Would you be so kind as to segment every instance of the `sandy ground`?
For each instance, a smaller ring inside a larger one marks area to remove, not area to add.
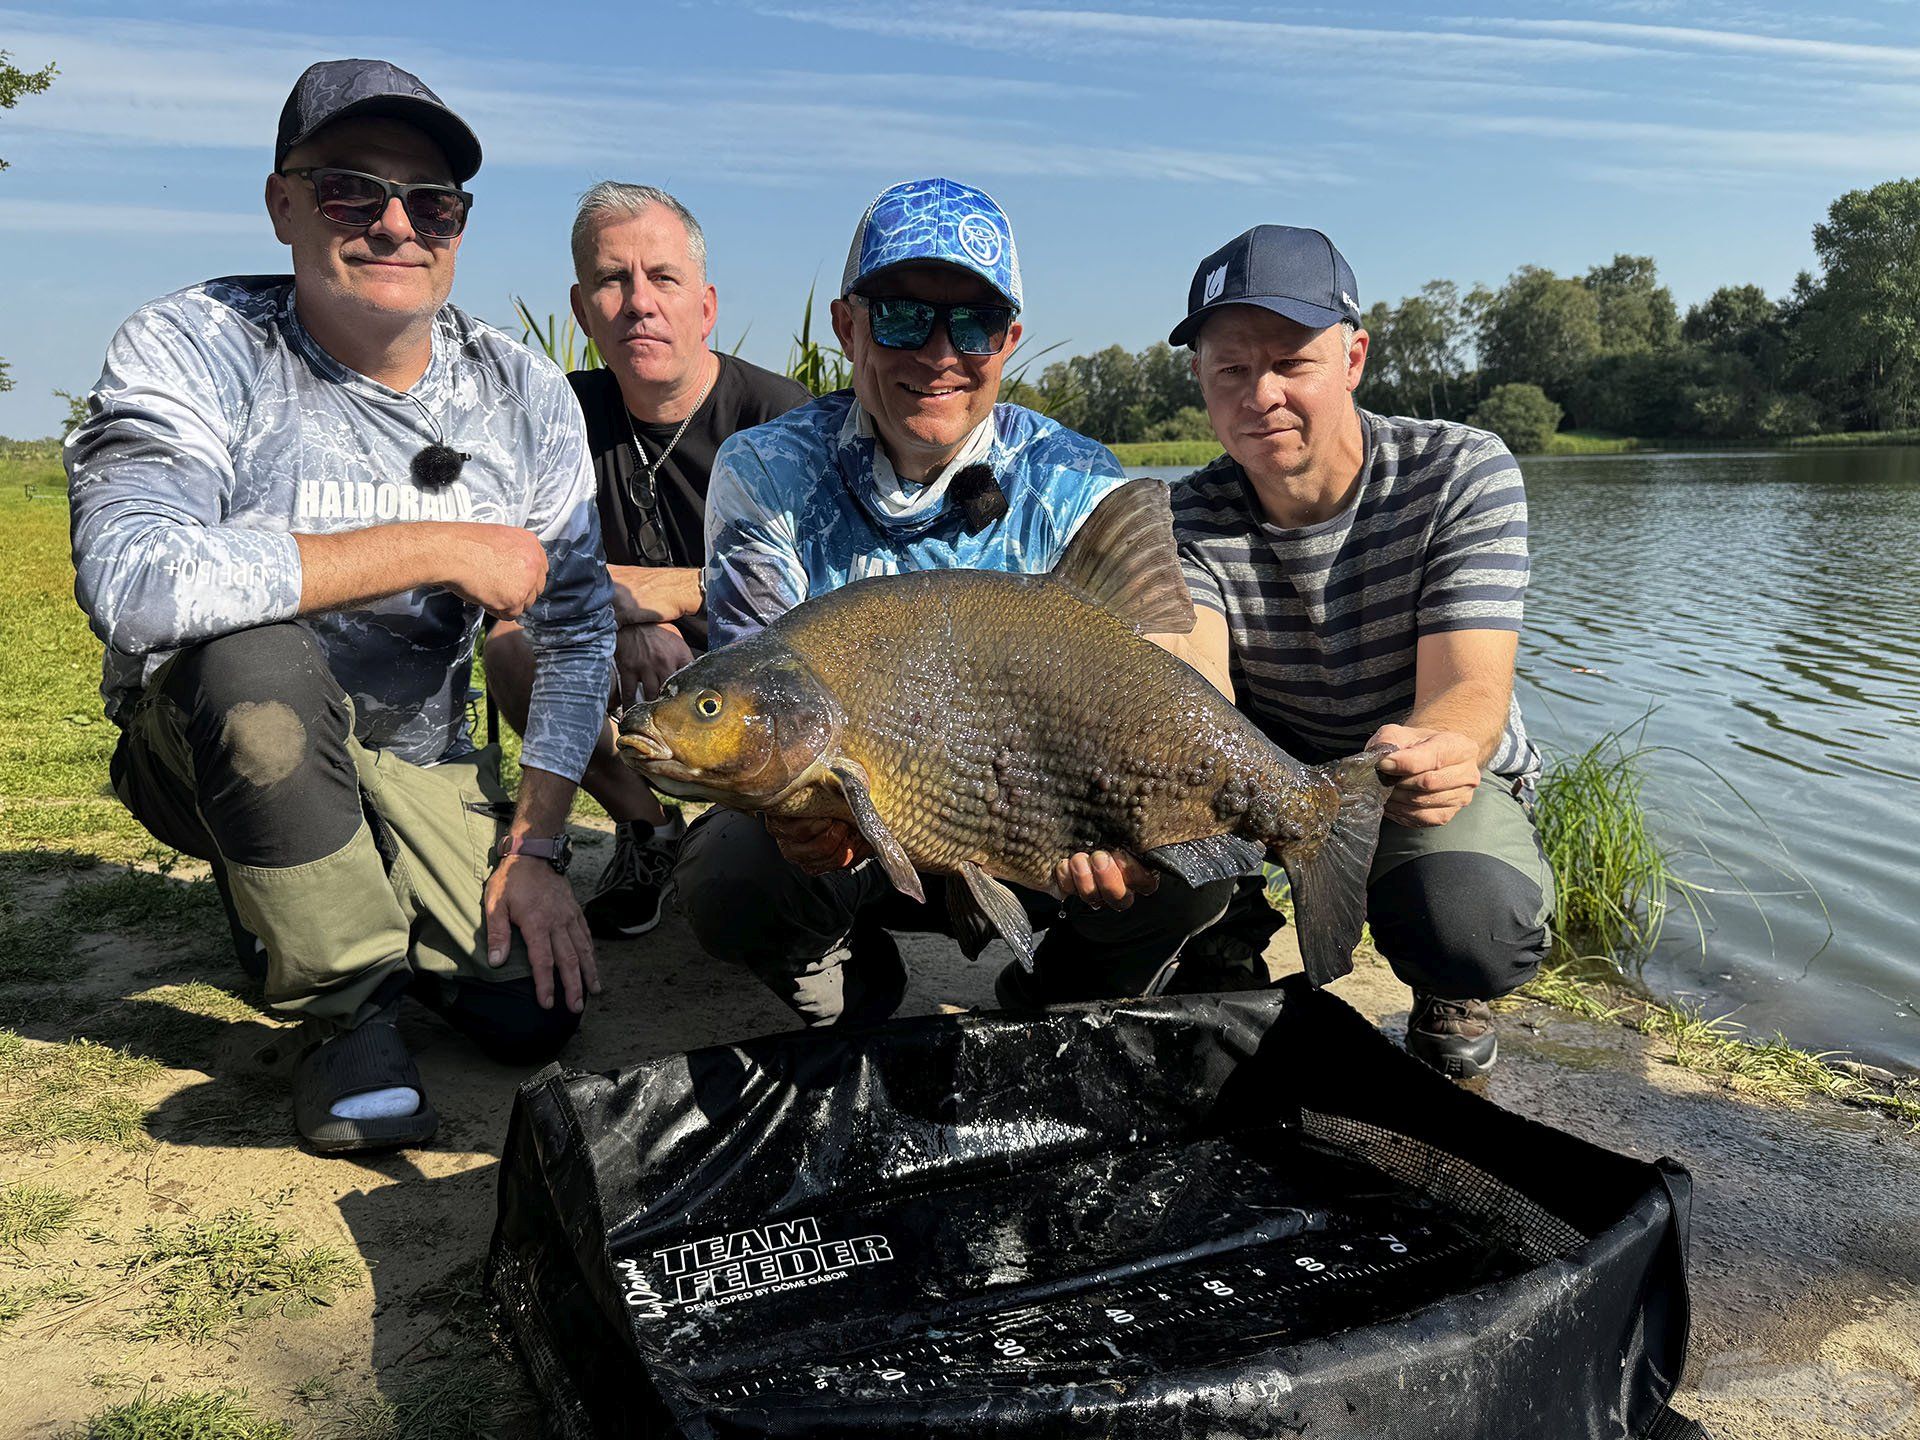
[[[292,1420],[298,1433],[326,1433],[342,1396],[402,1396],[418,1377],[485,1344],[476,1275],[493,1223],[497,1155],[519,1072],[483,1063],[425,1012],[411,1011],[407,1028],[444,1125],[433,1148],[364,1162],[315,1158],[292,1143],[286,1086],[292,1030],[269,1022],[210,1021],[160,1055],[167,1075],[143,1093],[153,1145],[137,1152],[65,1145],[43,1154],[0,1154],[0,1181],[41,1177],[88,1196],[74,1234],[32,1256],[37,1275],[63,1266],[97,1296],[85,1310],[40,1307],[0,1333],[0,1435],[51,1437],[145,1383],[157,1397],[185,1388],[244,1387],[259,1410]],[[1669,1063],[1660,1047],[1631,1032],[1534,1006],[1503,1018],[1503,1058],[1489,1088],[1491,1101],[1637,1156],[1674,1155],[1697,1183],[1691,1267],[1696,1325],[1682,1405],[1724,1439],[1920,1436],[1920,1140],[1889,1119],[1823,1102],[1795,1109],[1755,1102]],[[141,1296],[101,1260],[145,1223],[265,1204],[309,1244],[331,1240],[359,1258],[361,1283],[317,1315],[262,1323],[201,1347],[126,1339]],[[790,1016],[747,978],[700,957],[676,916],[640,942],[602,947],[606,989],[564,1059],[579,1069],[613,1069],[668,1052],[790,1027]],[[945,941],[909,939],[910,1013],[989,1004],[999,947],[971,966]],[[1403,1028],[1408,995],[1378,959],[1366,959],[1336,991],[1394,1036]],[[96,947],[86,982],[109,995],[131,994],[153,983],[135,946]],[[584,883],[610,848],[599,833],[580,829]],[[1293,966],[1288,930],[1268,956],[1276,971]],[[23,1028],[37,1040],[67,1039],[57,1019]],[[537,1420],[503,1420],[497,1434],[538,1434]],[[336,1409],[312,1403],[324,1389]]]

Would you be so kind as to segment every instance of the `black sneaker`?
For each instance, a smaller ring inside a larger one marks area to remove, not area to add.
[[[1447,1077],[1456,1081],[1476,1079],[1489,1073],[1497,1060],[1497,1037],[1489,1004],[1479,1000],[1452,1000],[1416,991],[1407,1031],[1407,1051]]]
[[[660,921],[685,825],[677,819],[671,836],[657,836],[652,827],[632,822],[616,822],[614,851],[582,909],[593,935],[606,940],[631,939],[651,931]]]

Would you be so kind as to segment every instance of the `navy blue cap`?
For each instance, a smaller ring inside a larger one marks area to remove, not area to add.
[[[1169,335],[1170,345],[1190,345],[1207,318],[1220,307],[1237,304],[1256,305],[1317,330],[1343,322],[1361,324],[1357,282],[1351,268],[1326,235],[1316,230],[1259,224],[1202,260],[1190,284],[1187,316]]]
[[[274,169],[279,172],[290,151],[330,123],[353,116],[382,116],[406,122],[434,139],[447,159],[455,184],[464,184],[481,166],[481,146],[471,129],[421,80],[387,61],[345,59],[312,64],[297,80],[281,112],[276,138]]]

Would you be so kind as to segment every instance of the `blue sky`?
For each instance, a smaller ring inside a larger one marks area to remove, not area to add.
[[[779,365],[814,277],[832,286],[854,221],[875,189],[913,174],[946,173],[990,189],[1012,214],[1026,276],[1028,342],[1079,351],[1164,337],[1198,257],[1255,222],[1309,224],[1328,230],[1356,268],[1363,302],[1396,298],[1434,277],[1495,283],[1526,262],[1575,273],[1620,251],[1653,254],[1683,307],[1722,283],[1757,282],[1778,295],[1813,261],[1809,230],[1841,191],[1920,171],[1920,2],[1842,0],[1815,19],[1777,4],[1622,0],[1617,3],[1300,6],[1107,0],[1095,6],[788,0],[678,4],[411,3],[363,10],[289,3],[64,3],[13,9],[0,0],[0,45],[25,66],[59,62],[55,88],[0,116],[0,342],[18,388],[0,398],[0,435],[48,434],[64,410],[49,392],[89,387],[112,328],[145,299],[209,276],[285,269],[259,203],[278,108],[309,61],[352,54],[388,57],[417,72],[473,124],[487,150],[454,300],[500,323],[520,293],[539,311],[565,309],[567,228],[578,192],[605,176],[663,184],[685,199],[709,229],[722,346]]]

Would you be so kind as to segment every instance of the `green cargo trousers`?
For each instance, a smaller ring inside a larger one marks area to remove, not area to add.
[[[171,657],[126,714],[111,771],[115,792],[156,839],[221,867],[239,921],[263,944],[267,960],[266,999],[273,1009],[350,1027],[366,1021],[408,989],[442,1010],[463,987],[496,990],[489,1008],[521,992],[532,1006],[529,959],[518,933],[505,966],[487,965],[482,897],[494,850],[511,812],[494,746],[424,768],[363,745],[354,737],[352,703],[334,681],[309,634],[297,624],[277,624],[231,634]],[[571,1030],[577,1019],[560,1006],[525,1018],[532,1025]]]

